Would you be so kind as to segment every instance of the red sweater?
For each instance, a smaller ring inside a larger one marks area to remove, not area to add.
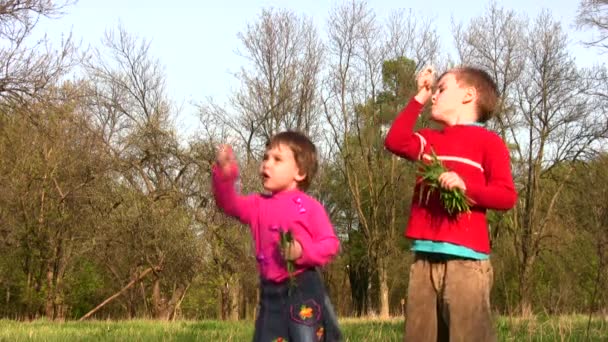
[[[450,217],[443,207],[436,192],[426,204],[423,195],[423,201],[419,204],[420,178],[418,178],[415,186],[410,216],[405,236],[412,239],[451,243],[469,248],[479,252],[489,254],[490,248],[486,217],[486,209],[503,210],[511,209],[515,204],[517,196],[511,173],[509,151],[500,136],[482,127],[473,125],[464,125],[446,126],[442,130],[424,129],[414,132],[414,125],[423,108],[422,104],[412,99],[395,120],[386,137],[385,147],[394,154],[412,160],[427,159],[433,150],[446,168],[457,173],[463,180],[466,186],[466,196],[474,203],[471,208],[471,213],[461,213],[455,217]]]

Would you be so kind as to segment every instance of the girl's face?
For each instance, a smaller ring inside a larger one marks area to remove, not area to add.
[[[304,180],[305,176],[301,174],[294,157],[293,151],[287,146],[282,143],[267,149],[260,167],[260,172],[264,189],[270,192],[274,193],[296,189],[300,181]]]

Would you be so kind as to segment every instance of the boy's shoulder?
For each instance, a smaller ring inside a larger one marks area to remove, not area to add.
[[[496,132],[482,125],[476,124],[468,125],[463,127],[464,129],[461,133],[465,134],[471,138],[476,137],[481,138],[484,142],[488,142],[504,143],[503,138]]]
[[[470,127],[475,133],[469,135],[472,139],[473,142],[471,146],[476,146],[476,149],[482,148],[481,149],[485,155],[498,155],[509,154],[509,146],[501,136],[496,132],[485,127],[481,126]],[[471,137],[476,136],[476,139]]]
[[[483,137],[491,142],[497,143],[505,145],[505,143],[502,137],[495,131],[483,126],[474,126],[474,127]]]

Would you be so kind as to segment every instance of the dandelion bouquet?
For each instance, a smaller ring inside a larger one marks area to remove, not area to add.
[[[293,236],[291,230],[285,231],[280,231],[280,246],[282,251],[286,251],[294,241]],[[284,253],[284,261],[286,262],[287,270],[289,274],[289,279],[290,287],[295,287],[296,283],[294,274],[295,268],[293,260],[288,260],[287,256]]]
[[[422,160],[418,162],[419,169],[418,174],[421,178],[422,182],[419,194],[419,203],[422,203],[423,199],[428,203],[430,197],[435,191],[439,191],[439,196],[443,206],[451,217],[463,212],[470,213],[470,206],[467,198],[461,189],[457,188],[451,189],[444,189],[439,182],[439,176],[443,173],[449,171],[440,161],[434,152],[432,152],[430,162],[427,163]],[[423,198],[426,193],[426,199]]]

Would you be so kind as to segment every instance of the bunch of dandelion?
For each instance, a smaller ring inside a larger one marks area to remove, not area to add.
[[[453,216],[459,213],[465,212],[470,213],[470,206],[466,197],[462,190],[458,188],[450,189],[443,188],[439,182],[439,176],[443,173],[448,171],[438,158],[434,152],[432,152],[430,162],[425,162],[422,160],[417,163],[419,167],[418,174],[421,178],[422,182],[419,194],[419,203],[422,203],[424,194],[426,193],[425,203],[428,203],[430,197],[435,191],[439,191],[439,196],[443,206],[449,215]]]
[[[282,251],[287,251],[290,246],[294,241],[292,233],[289,229],[286,231],[280,231],[280,246]],[[287,255],[284,254],[284,260],[286,264],[289,277],[290,288],[296,287],[296,283],[294,273],[295,268],[293,260],[288,260]]]

